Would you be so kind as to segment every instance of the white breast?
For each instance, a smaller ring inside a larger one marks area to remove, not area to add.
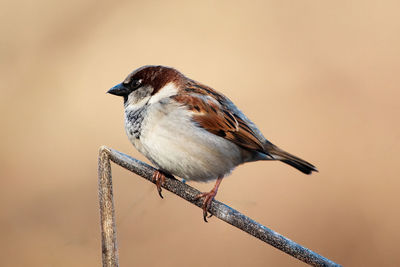
[[[152,97],[149,101],[145,116],[141,126],[140,138],[138,139],[129,134],[129,127],[127,127],[127,132],[128,136],[135,147],[159,168],[172,174],[188,180],[205,181],[216,179],[230,173],[232,169],[243,162],[242,156],[243,152],[240,148],[231,142],[223,138],[210,133],[194,124],[188,111],[168,97],[176,92],[173,84],[169,84],[156,94],[157,100]]]
[[[173,106],[158,103],[151,106],[147,113],[140,138],[141,152],[145,155],[160,168],[172,174],[188,180],[205,181],[216,179],[229,173],[233,168],[242,163],[240,148],[231,142],[212,134],[205,130],[198,127],[192,122],[188,111],[174,104]]]

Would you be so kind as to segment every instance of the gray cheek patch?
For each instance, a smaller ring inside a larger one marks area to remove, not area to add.
[[[144,86],[142,87],[141,87],[133,92],[134,93],[136,98],[140,100],[141,99],[142,99],[147,96],[151,95],[151,94],[154,89],[150,86]]]
[[[154,89],[150,86],[143,86],[132,92],[129,95],[126,102],[125,101],[125,106],[136,104],[146,97],[150,96]]]

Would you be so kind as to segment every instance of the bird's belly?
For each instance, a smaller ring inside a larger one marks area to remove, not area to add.
[[[205,130],[196,126],[185,113],[181,114],[171,114],[162,116],[156,120],[154,117],[149,120],[143,125],[142,132],[140,136],[140,143],[136,147],[155,164],[160,168],[172,174],[188,180],[201,181],[209,181],[229,174],[232,169],[243,162],[241,149],[231,142],[225,139],[212,134]],[[154,120],[154,124],[149,122]]]

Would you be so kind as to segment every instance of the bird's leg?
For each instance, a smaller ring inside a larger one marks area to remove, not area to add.
[[[202,204],[203,213],[203,217],[205,222],[207,222],[207,213],[210,207],[212,202],[216,195],[221,182],[223,178],[224,177],[219,177],[216,182],[213,188],[210,192],[202,193],[196,196],[195,199],[196,200],[200,199],[200,198],[204,197],[203,206]],[[212,215],[208,216],[211,217]]]
[[[152,177],[153,183],[154,181],[157,187],[158,192],[161,198],[163,198],[161,191],[162,191],[161,186],[163,184],[164,184],[166,176],[165,174],[158,170],[157,170],[153,173]]]

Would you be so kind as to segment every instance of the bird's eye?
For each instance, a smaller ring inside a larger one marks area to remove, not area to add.
[[[139,88],[142,83],[142,79],[138,79],[140,80],[133,80],[131,83],[131,88],[134,90]]]

